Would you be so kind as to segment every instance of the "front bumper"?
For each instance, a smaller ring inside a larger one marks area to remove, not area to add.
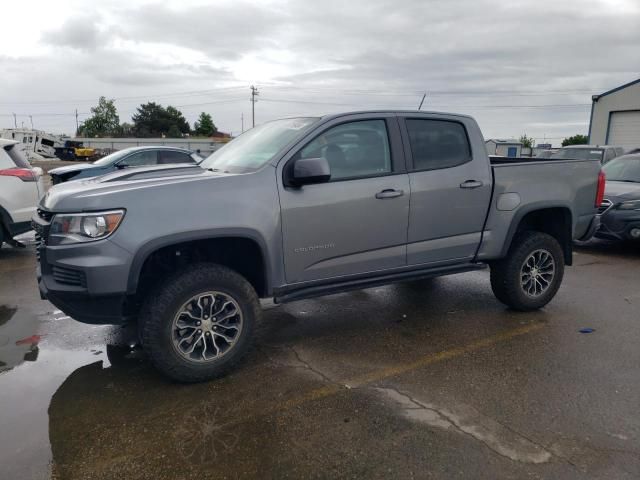
[[[126,300],[126,296],[122,294],[103,296],[92,296],[85,293],[74,293],[57,290],[49,290],[43,278],[39,277],[38,282],[41,298],[49,301],[63,312],[75,320],[83,323],[94,324],[109,324],[114,325],[126,323],[129,319],[124,313]]]
[[[37,278],[41,297],[48,300],[62,311],[74,319],[84,323],[99,324],[123,324],[129,319],[126,313],[126,290],[129,270],[132,258],[128,252],[107,239],[83,244],[50,246],[46,242],[49,224],[47,219],[34,216],[33,227],[36,232]]]
[[[612,240],[637,240],[630,235],[630,231],[635,228],[640,228],[640,211],[636,210],[619,210],[615,208],[611,208],[600,217],[600,226],[594,235],[597,238]]]

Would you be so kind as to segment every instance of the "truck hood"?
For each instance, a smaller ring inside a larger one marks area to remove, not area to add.
[[[41,200],[41,207],[47,210],[56,212],[89,211],[104,208],[116,208],[121,206],[118,202],[118,193],[135,190],[140,190],[140,195],[151,189],[159,189],[164,186],[182,183],[198,182],[216,177],[223,178],[231,175],[227,174],[209,172],[196,165],[178,165],[127,168],[98,177],[85,180],[64,183],[53,186]]]
[[[613,181],[607,181],[605,189],[605,197],[611,199],[613,202],[613,199],[626,200],[631,200],[640,199],[640,183]]]
[[[49,171],[49,174],[54,175],[60,175],[68,173],[73,172],[94,168],[100,168],[100,166],[96,166],[90,163],[80,163],[78,164],[70,165],[56,168]]]

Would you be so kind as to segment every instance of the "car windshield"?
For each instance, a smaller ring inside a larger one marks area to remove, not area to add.
[[[629,158],[621,157],[606,164],[603,168],[606,176],[606,180],[615,181],[631,182],[640,183],[640,157],[634,158]]]
[[[124,149],[126,150],[117,151],[104,157],[101,159],[94,162],[93,165],[103,166],[112,164],[125,156],[130,153],[130,149]]]
[[[246,173],[258,170],[272,159],[284,146],[295,138],[301,136],[311,125],[317,121],[318,117],[303,117],[278,120],[266,123],[251,129],[236,138],[209,156],[199,165],[203,168],[228,173]]]
[[[595,148],[594,149],[586,148],[562,148],[552,155],[551,158],[562,159],[596,160],[602,161],[604,150]]]

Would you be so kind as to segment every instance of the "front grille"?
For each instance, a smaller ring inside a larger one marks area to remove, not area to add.
[[[67,268],[56,266],[52,266],[52,275],[55,280],[59,283],[67,285],[85,287],[86,289],[86,278],[84,272]]]
[[[39,262],[40,258],[40,252],[43,247],[44,244],[43,239],[40,233],[39,234],[39,230],[34,223],[35,238],[36,254],[36,258]]]
[[[611,208],[613,204],[609,199],[605,198],[602,202],[600,206],[599,208],[598,206],[598,214],[601,215],[603,214]]]
[[[48,225],[44,225],[39,222],[33,221],[32,226],[35,233],[35,238],[36,256],[37,260],[40,260],[41,254],[47,243],[47,239],[49,226]]]

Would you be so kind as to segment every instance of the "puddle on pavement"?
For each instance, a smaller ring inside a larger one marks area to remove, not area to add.
[[[120,340],[125,346],[104,345],[104,333],[113,327],[99,327],[85,326],[69,319],[59,312],[35,313],[29,309],[3,304],[0,308],[0,404],[2,408],[0,415],[0,478],[49,478],[51,474],[52,452],[50,441],[53,435],[50,429],[53,400],[71,374],[87,365],[99,370],[110,368],[113,363],[128,362],[138,353],[129,351],[126,340]],[[73,349],[74,339],[95,338],[96,342],[82,342],[84,349],[80,350]],[[73,395],[81,393],[78,389]]]

